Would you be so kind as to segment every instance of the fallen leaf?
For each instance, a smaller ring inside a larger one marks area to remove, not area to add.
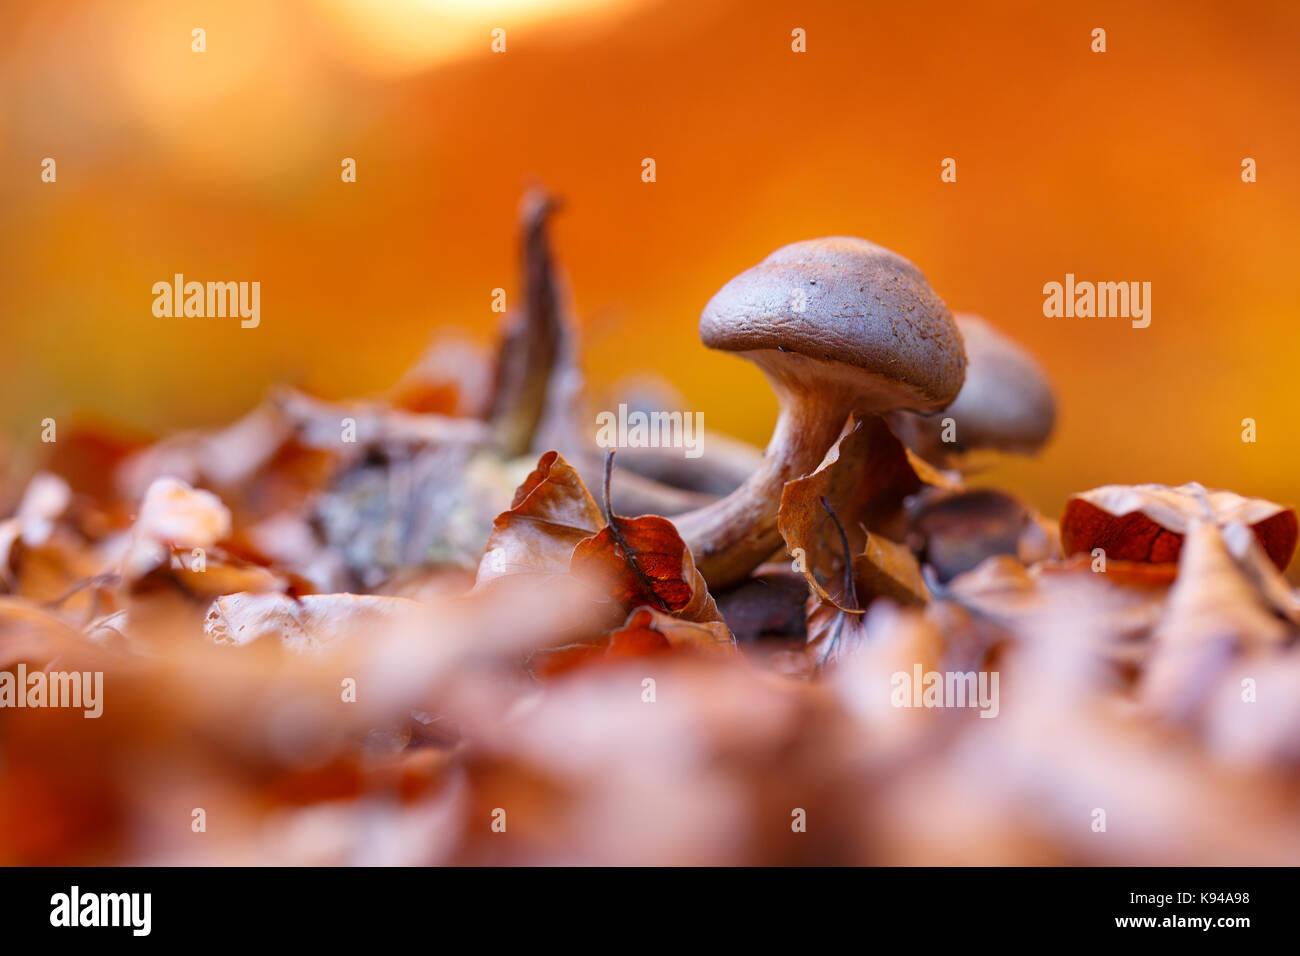
[[[1241,571],[1255,587],[1258,594],[1274,612],[1288,619],[1292,624],[1300,625],[1300,598],[1274,563],[1269,559],[1252,530],[1241,523],[1232,523],[1222,529],[1224,543]]]
[[[1185,534],[1192,520],[1205,520],[1222,527],[1237,521],[1250,527],[1272,562],[1284,571],[1296,549],[1298,528],[1294,510],[1262,499],[1245,498],[1230,491],[1208,490],[1196,482],[1174,487],[1153,484],[1103,486],[1070,498],[1061,520],[1062,547],[1066,556],[1102,547],[1108,558],[1154,563],[1177,562]]]
[[[820,503],[834,526],[840,541],[843,578],[837,601],[816,585],[807,605],[805,652],[818,670],[842,654],[846,645],[855,645],[860,641],[862,626],[860,618],[864,605],[859,602],[859,595],[865,595],[867,605],[879,596],[909,604],[924,604],[928,598],[928,592],[915,558],[905,547],[866,531],[863,553],[849,560],[849,540],[843,525],[830,502],[823,497]]]
[[[512,313],[499,347],[492,402],[489,419],[498,443],[509,456],[523,455],[543,440],[553,441],[564,447],[581,447],[577,434],[564,436],[567,405],[580,382],[573,354],[571,323],[562,301],[547,230],[547,222],[557,203],[537,189],[528,193],[521,202],[520,225],[525,290],[523,311]]]
[[[719,620],[704,622],[684,620],[647,607],[639,607],[632,612],[622,628],[612,633],[609,639],[609,655],[614,656],[637,656],[649,652],[672,650],[688,650],[723,656],[733,656],[736,651],[736,643],[728,627]]]
[[[701,573],[696,569],[690,551],[670,520],[654,515],[626,518],[614,514],[608,507],[612,453],[606,464],[606,525],[599,532],[578,542],[573,551],[570,568],[575,575],[592,583],[619,606],[629,609],[645,604],[686,620],[701,622],[722,620]]]
[[[736,642],[726,624],[720,621],[698,622],[684,620],[649,607],[641,607],[633,610],[623,625],[596,642],[575,644],[539,650],[530,657],[529,666],[535,676],[549,677],[594,663],[675,652],[688,652],[711,656],[729,657],[737,654]]]
[[[936,711],[924,708],[898,707],[895,701],[895,674],[904,673],[911,680],[918,665],[922,674],[939,670],[944,657],[945,642],[942,634],[924,614],[885,601],[874,604],[862,621],[860,638],[840,656],[839,664],[830,680],[831,687],[848,708],[850,715],[867,730],[865,743],[875,757],[905,745],[932,727]]]
[[[1300,649],[1292,648],[1282,653],[1246,657],[1222,672],[1206,701],[1203,732],[1208,746],[1219,760],[1231,766],[1246,768],[1263,775],[1283,767],[1294,773],[1300,766]]]
[[[864,619],[862,613],[853,613],[815,595],[810,595],[806,604],[806,636],[805,653],[817,669],[824,668],[858,646],[865,635]]]
[[[1165,577],[1122,574],[1119,562],[1109,563],[1106,572],[1093,572],[1091,562],[1078,558],[1059,563],[1047,563],[1027,568],[1011,555],[996,555],[943,585],[938,595],[1023,641],[1052,640],[1060,630],[1086,634],[1093,649],[1107,657],[1116,654],[1118,648],[1147,637],[1161,615],[1170,581]]]
[[[1293,630],[1273,612],[1260,589],[1229,552],[1220,528],[1208,521],[1191,521],[1179,562],[1178,576],[1171,588],[1165,610],[1152,635],[1153,651],[1142,678],[1142,697],[1146,705],[1169,721],[1194,719],[1223,671],[1241,654],[1283,646]]]
[[[510,508],[496,518],[477,572],[476,588],[481,588],[498,577],[517,574],[568,574],[575,547],[598,531],[604,521],[601,511],[579,476],[561,455],[553,451],[546,453],[516,492]]]
[[[853,558],[853,570],[857,593],[868,603],[874,597],[885,597],[903,605],[924,605],[929,599],[929,591],[925,584],[916,558],[908,548],[881,536],[868,532],[863,552]]]
[[[597,664],[605,659],[608,648],[604,642],[596,641],[585,641],[537,650],[528,659],[528,669],[533,677],[541,679],[549,678],[591,665]]]
[[[206,635],[216,644],[242,646],[264,639],[277,639],[284,648],[300,653],[317,652],[351,636],[374,636],[376,631],[396,626],[417,613],[421,606],[417,602],[395,597],[348,594],[309,595],[297,599],[278,594],[233,593],[217,599],[208,611],[204,626]]]
[[[573,553],[571,568],[574,574],[591,581],[620,605],[628,608],[648,603],[662,611],[691,620],[718,620],[717,608],[692,560],[688,548],[670,521],[657,515],[632,518],[611,516],[611,522],[598,533],[579,542]]]
[[[835,522],[820,500],[825,498],[848,534],[848,554],[863,554],[869,532],[888,535],[891,530],[901,530],[902,502],[924,486],[910,455],[881,418],[858,420],[850,415],[841,434],[815,471],[785,483],[778,515],[778,528],[799,570],[817,595],[849,610],[843,584],[844,550]],[[918,466],[935,481],[944,480],[937,471],[917,461]]]
[[[60,652],[76,645],[79,633],[59,616],[27,599],[19,597],[0,596],[0,670],[10,669],[20,662],[25,662],[37,667],[44,667]]]
[[[54,532],[56,520],[66,511],[71,500],[71,489],[60,477],[43,472],[35,475],[28,484],[15,514],[12,518],[0,522],[0,578],[12,587],[13,581],[10,574],[14,545],[19,542],[28,547],[37,547],[45,544]]]
[[[236,592],[264,593],[269,592],[284,592],[290,585],[289,579],[265,567],[236,560],[219,549],[207,555],[203,568],[197,567],[191,552],[182,551],[171,556],[168,573],[190,594],[203,599]]]

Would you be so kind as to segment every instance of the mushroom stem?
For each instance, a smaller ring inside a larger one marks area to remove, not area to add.
[[[838,438],[855,403],[851,391],[819,377],[814,384],[803,374],[793,374],[766,361],[759,352],[748,357],[764,370],[780,402],[780,411],[771,440],[757,470],[740,487],[722,500],[673,517],[674,524],[690,548],[696,565],[712,588],[721,588],[742,580],[755,568],[781,547],[782,539],[776,524],[784,483],[815,470]],[[821,365],[814,360],[804,359],[798,366]]]

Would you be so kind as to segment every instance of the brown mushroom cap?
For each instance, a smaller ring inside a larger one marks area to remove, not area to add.
[[[960,337],[948,310],[917,267],[898,254],[861,238],[831,237],[788,244],[728,282],[707,304],[700,318],[700,337],[707,347],[724,351],[790,353],[847,366],[871,398],[869,410],[906,409],[937,411],[955,400],[964,377],[964,355]],[[769,369],[774,358],[767,356],[759,363]]]
[[[1055,423],[1055,399],[1045,372],[1030,354],[980,316],[960,313],[955,319],[964,339],[968,362],[965,383],[955,401],[939,415],[924,418],[908,414],[895,415],[901,437],[920,455],[940,462],[965,452],[980,450],[1028,454],[1036,452],[1048,440]],[[942,419],[951,417],[955,423],[955,442],[946,444],[941,441]]]

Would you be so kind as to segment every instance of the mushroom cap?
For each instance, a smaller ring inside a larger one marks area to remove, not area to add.
[[[965,382],[955,401],[939,415],[925,418],[911,415],[896,416],[905,422],[899,436],[918,453],[933,460],[944,460],[951,454],[982,450],[1028,454],[1036,452],[1048,439],[1055,425],[1055,398],[1044,370],[1028,352],[978,315],[960,313],[955,318],[965,343],[968,364]],[[941,442],[942,419],[951,417],[955,423],[955,442],[948,444]]]
[[[729,352],[765,352],[762,363],[766,369],[782,361],[774,353],[793,353],[845,367],[864,382],[864,392],[879,409],[902,408],[931,411],[943,408],[957,397],[966,371],[962,339],[947,308],[914,264],[890,250],[856,237],[829,237],[793,243],[778,249],[761,262],[730,280],[706,305],[700,318],[700,337],[707,347]]]
[[[968,372],[964,386],[948,411],[956,423],[958,443],[967,447],[1026,453],[1037,451],[1047,440],[1054,427],[1056,410],[1054,397],[1047,375],[1033,356],[982,317],[962,313],[955,318],[966,344],[968,359]]]

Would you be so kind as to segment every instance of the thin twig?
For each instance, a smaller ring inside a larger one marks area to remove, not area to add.
[[[847,534],[833,507],[825,496],[820,496],[821,503],[833,522],[839,534],[843,554],[844,568],[844,587],[846,603],[855,609],[859,609],[852,567],[852,559]]]
[[[819,500],[833,522],[839,534],[842,549],[844,566],[844,603],[858,610],[858,602],[854,580],[850,548],[846,532],[833,507],[825,496],[821,496]],[[818,669],[824,668],[838,651],[847,612],[841,608],[837,612],[830,636],[823,651],[818,660]]]
[[[626,564],[630,566],[637,578],[643,591],[652,598],[662,612],[671,613],[667,604],[655,589],[654,585],[635,559],[639,552],[631,547],[619,526],[618,519],[612,510],[611,485],[612,466],[615,450],[609,449],[605,458],[603,483],[604,513],[608,528],[618,549],[622,552]]]

